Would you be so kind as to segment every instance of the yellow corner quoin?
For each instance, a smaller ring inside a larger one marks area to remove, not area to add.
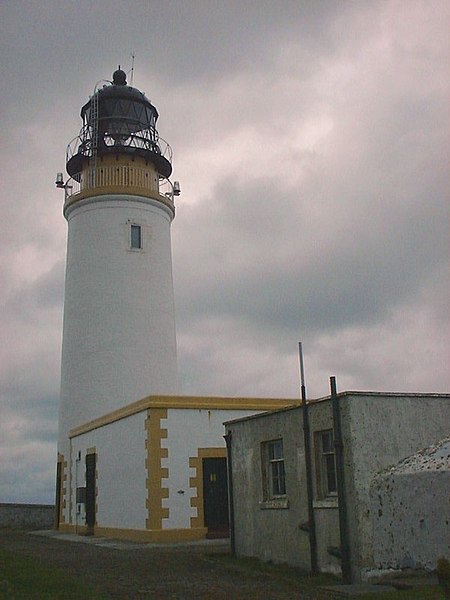
[[[147,454],[146,462],[147,474],[146,484],[147,492],[147,498],[146,505],[148,513],[147,512],[146,526],[147,530],[157,530],[162,529],[162,519],[169,517],[169,509],[163,507],[163,499],[168,497],[169,493],[168,488],[162,486],[162,479],[168,476],[168,469],[162,467],[161,462],[163,458],[167,457],[167,448],[162,448],[161,440],[167,438],[167,429],[161,427],[161,419],[167,419],[167,409],[161,408],[148,410],[145,424],[147,435],[147,444],[146,442]]]
[[[226,448],[218,447],[216,448],[198,448],[196,457],[189,457],[189,467],[194,468],[196,472],[195,476],[191,477],[189,481],[190,487],[194,489],[196,493],[190,500],[191,507],[196,508],[197,510],[197,516],[190,518],[191,528],[204,528],[204,507],[203,484],[203,458],[227,458],[227,453]]]
[[[73,438],[93,430],[128,417],[145,410],[158,408],[171,409],[237,410],[268,411],[299,405],[299,400],[295,399],[253,398],[223,397],[183,396],[167,396],[153,395],[144,398],[72,429],[69,433],[69,438]]]

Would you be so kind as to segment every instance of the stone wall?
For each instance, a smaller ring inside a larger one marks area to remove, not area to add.
[[[54,517],[55,505],[31,504],[0,503],[0,527],[16,529],[27,529],[31,530],[40,529],[51,529],[54,525]]]

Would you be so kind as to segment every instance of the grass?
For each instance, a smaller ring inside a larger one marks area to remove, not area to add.
[[[233,558],[228,554],[218,554],[209,556],[209,560],[218,563],[228,570],[237,572],[256,578],[262,575],[272,577],[277,580],[291,583],[295,583],[299,590],[303,589],[310,591],[322,586],[335,585],[339,583],[339,579],[331,575],[321,573],[316,575],[312,575],[298,568],[292,567],[285,564],[276,564],[269,562],[263,562],[256,558],[244,557]]]
[[[313,576],[301,570],[286,565],[263,562],[257,559],[240,557],[235,559],[228,555],[218,554],[210,557],[211,561],[219,563],[229,570],[233,570],[254,577],[261,575],[270,576],[278,580],[295,583],[297,591],[312,591],[324,586],[339,585],[340,581],[337,577],[321,573]],[[444,600],[444,594],[439,585],[424,585],[416,588],[379,593],[371,593],[358,596],[361,600]]]
[[[61,568],[44,565],[40,560],[25,557],[20,553],[0,549],[0,600],[80,600],[107,600],[108,596],[99,589],[88,586],[68,571]],[[331,575],[321,574],[312,576],[302,570],[284,565],[263,562],[253,558],[233,558],[227,554],[214,554],[202,559],[231,574],[236,573],[252,579],[268,577],[294,589],[296,593],[304,592],[307,597],[322,598],[331,598],[328,594],[322,596],[319,587],[339,584],[339,580]],[[444,600],[444,595],[439,586],[427,585],[412,589],[373,594],[365,594],[358,597],[362,600]]]
[[[421,586],[415,589],[401,590],[390,592],[371,594],[365,594],[360,598],[363,600],[444,600],[444,593],[438,585],[433,586]]]
[[[76,578],[68,574],[63,569],[41,565],[38,561],[0,549],[0,600],[59,600],[78,600],[82,598],[86,600],[106,600],[106,596],[87,587]]]

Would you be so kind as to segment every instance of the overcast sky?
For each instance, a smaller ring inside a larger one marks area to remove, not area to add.
[[[179,367],[183,394],[298,397],[298,341],[303,341],[309,397],[328,395],[328,376],[336,375],[339,390],[449,392],[448,362],[448,82],[450,9],[447,1],[244,0],[50,1],[3,0],[0,4],[0,44],[2,60],[1,117],[0,287],[1,291],[0,400],[0,501],[53,502],[54,491],[66,228],[62,212],[63,194],[54,188],[55,173],[64,169],[66,144],[80,131],[79,111],[100,79],[109,79],[119,64],[128,72],[133,51],[136,55],[133,85],[144,91],[160,112],[159,133],[174,149],[174,176],[182,186],[172,233]]]

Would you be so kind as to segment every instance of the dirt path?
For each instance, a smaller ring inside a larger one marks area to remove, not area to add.
[[[83,543],[13,531],[0,531],[0,547],[35,559],[45,565],[53,565],[65,569],[88,585],[104,593],[112,599],[129,600],[137,599],[170,600],[276,600],[315,599],[321,597],[313,591],[302,590],[303,585],[295,580],[295,570],[291,574],[284,569],[278,573],[273,569],[253,571],[250,564],[239,561],[233,562],[220,555],[216,545],[207,546],[155,547],[148,545],[124,544],[99,546],[93,543]]]

